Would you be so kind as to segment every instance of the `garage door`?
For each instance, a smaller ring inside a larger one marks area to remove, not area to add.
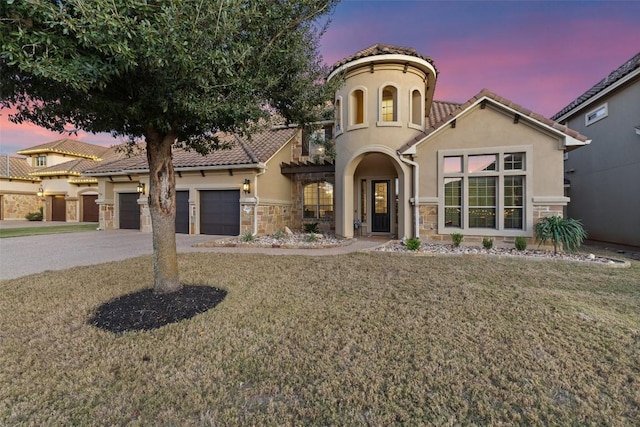
[[[240,215],[239,190],[217,190],[213,191],[200,191],[200,233],[212,235],[239,235],[240,229]]]
[[[66,204],[64,196],[54,196],[52,199],[52,212],[51,221],[66,221]]]
[[[140,210],[137,202],[138,198],[138,193],[121,193],[119,196],[119,229],[140,229]]]
[[[176,210],[175,229],[176,233],[189,234],[189,191],[176,191]]]
[[[97,199],[97,195],[82,195],[82,222],[99,222],[99,206],[95,203]]]

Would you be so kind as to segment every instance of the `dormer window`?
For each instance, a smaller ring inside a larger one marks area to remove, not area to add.
[[[38,155],[40,156],[36,156],[33,161],[34,167],[43,167],[47,165],[46,159],[47,160],[46,156],[42,155]]]

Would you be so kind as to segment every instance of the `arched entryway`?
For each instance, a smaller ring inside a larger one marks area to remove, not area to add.
[[[411,190],[411,169],[406,165],[398,160],[397,156],[388,147],[374,148],[369,147],[368,150],[355,154],[344,166],[341,171],[336,168],[336,177],[341,176],[340,182],[342,188],[336,188],[336,210],[340,209],[339,217],[336,222],[336,233],[348,237],[352,237],[357,229],[357,234],[368,235],[383,235],[397,237],[403,237],[411,234],[411,212],[409,201]]]

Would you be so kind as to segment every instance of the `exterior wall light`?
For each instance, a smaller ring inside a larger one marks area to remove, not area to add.
[[[242,188],[244,192],[244,193],[249,194],[250,192],[250,181],[249,179],[245,179],[243,185],[242,184]]]
[[[40,186],[37,191],[37,197],[42,198],[44,195],[44,190],[42,186]]]
[[[138,194],[144,195],[145,193],[145,184],[141,182],[137,185],[136,189]]]

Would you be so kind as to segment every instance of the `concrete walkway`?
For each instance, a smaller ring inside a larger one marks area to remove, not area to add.
[[[98,230],[94,231],[7,238],[0,239],[0,280],[14,278],[50,270],[60,270],[77,266],[83,266],[122,260],[139,256],[152,254],[152,237],[150,233],[144,233],[134,230]],[[179,253],[193,252],[258,253],[273,255],[298,255],[317,256],[336,255],[370,249],[385,243],[387,240],[376,238],[356,238],[352,244],[339,247],[322,249],[295,249],[196,247],[192,245],[218,239],[225,236],[176,234],[177,249]],[[10,227],[19,222],[24,226],[27,221],[0,221],[0,228]],[[53,223],[53,225],[62,225],[66,223]],[[37,223],[40,227],[46,223]]]

